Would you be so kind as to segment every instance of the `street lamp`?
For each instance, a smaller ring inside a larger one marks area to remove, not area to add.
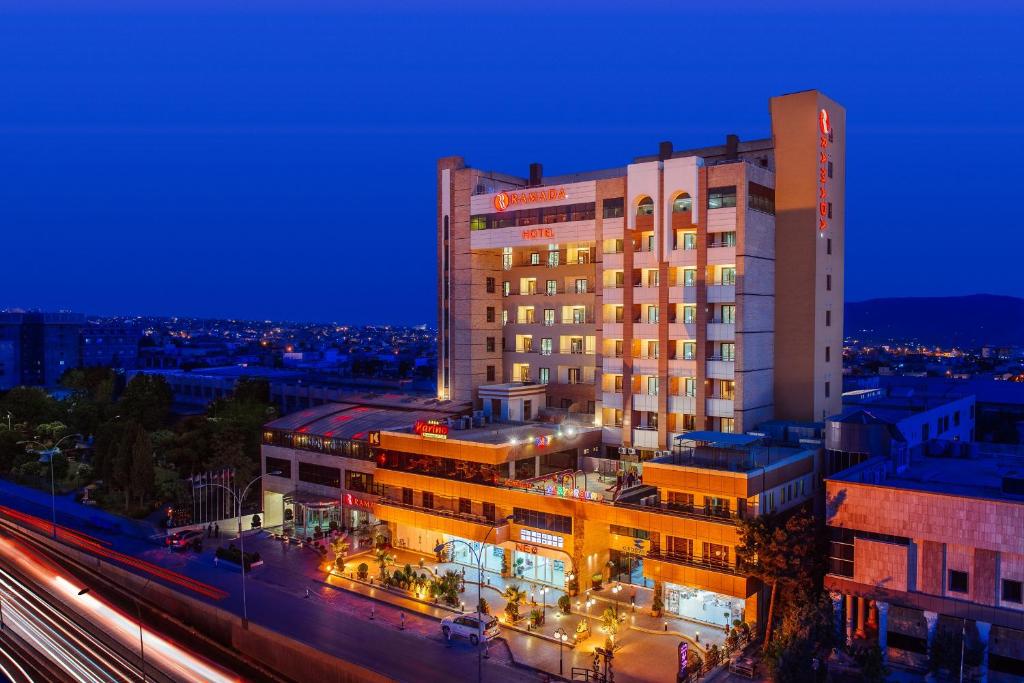
[[[464,544],[469,550],[471,555],[476,559],[478,571],[477,609],[478,627],[482,624],[481,601],[481,596],[483,580],[483,551],[490,533],[496,529],[499,524],[492,524],[483,538],[479,552],[475,551],[471,544],[461,539],[453,539],[437,545],[434,549],[434,553],[439,553],[447,546],[459,542]],[[483,648],[487,646],[482,632],[478,638],[478,682],[482,680],[482,662]],[[502,522],[507,523],[513,521],[513,515],[503,518]]]
[[[259,475],[249,482],[239,495],[232,489],[222,484],[212,483],[201,484],[198,488],[213,486],[222,488],[230,494],[235,501],[236,507],[241,560],[243,616],[243,628],[248,628],[246,585],[246,571],[244,547],[244,536],[241,525],[242,505],[249,489],[252,485],[266,476],[280,476],[281,470],[275,470]]]
[[[542,618],[546,618],[546,595],[548,588],[543,586],[540,590],[542,597]]]
[[[559,675],[563,676],[563,648],[568,639],[568,635],[561,626],[554,631],[554,636],[559,642]]]
[[[141,613],[141,608],[138,600],[133,600],[137,611],[139,631],[139,645],[141,668],[141,675],[143,683],[146,681],[146,673],[144,649],[143,634],[143,627]],[[88,594],[91,590],[88,586],[78,591],[78,596],[83,596]],[[147,579],[147,584],[150,582]]]
[[[55,498],[55,481],[53,463],[53,459],[55,455],[60,453],[59,445],[69,438],[81,438],[81,434],[72,434],[63,437],[52,446],[48,448],[42,443],[33,440],[18,442],[20,444],[35,444],[43,447],[43,451],[35,451],[40,455],[44,455],[48,456],[51,478],[51,496],[52,538],[56,539],[56,521]]]

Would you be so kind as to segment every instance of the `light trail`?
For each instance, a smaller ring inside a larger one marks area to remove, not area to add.
[[[142,672],[137,657],[140,636],[139,623],[92,593],[81,594],[82,586],[59,567],[40,556],[23,544],[0,536],[0,555],[35,585],[27,585],[14,575],[0,569],[0,592],[4,593],[5,620],[11,614],[20,636],[44,654],[80,683],[114,683],[139,680]],[[143,626],[142,634],[147,672],[160,672],[173,680],[231,683],[239,680],[237,676],[184,649],[163,636]],[[122,646],[128,658],[113,650],[51,604],[51,595]]]

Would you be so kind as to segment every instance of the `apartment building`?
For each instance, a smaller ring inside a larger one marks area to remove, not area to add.
[[[438,161],[439,398],[471,402],[486,413],[491,407],[480,396],[480,388],[512,382],[544,386],[544,411],[583,415],[602,429],[603,456],[647,459],[665,454],[689,431],[713,431],[741,434],[772,418],[817,422],[840,411],[844,233],[845,111],[816,90],[771,98],[772,137],[744,143],[729,135],[725,145],[680,151],[662,142],[656,155],[636,158],[625,167],[546,178],[536,163],[525,178],[471,168],[458,156]]]
[[[950,634],[957,643],[963,633],[967,648],[981,650],[980,680],[986,680],[989,670],[1003,674],[1006,680],[1021,680],[1024,668],[1024,458],[1003,448],[989,451],[967,450],[968,457],[921,457],[898,469],[878,456],[826,479],[827,522],[831,537],[826,586],[832,593],[838,624],[845,625],[845,638],[876,640],[886,656],[919,666],[932,650],[939,632]]]

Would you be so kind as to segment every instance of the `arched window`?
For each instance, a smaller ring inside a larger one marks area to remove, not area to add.
[[[653,199],[648,196],[645,196],[640,198],[637,205],[636,215],[639,216],[653,215],[654,211],[654,204]]]
[[[692,199],[689,194],[684,192],[678,195],[673,201],[672,208],[672,212],[675,213],[690,212],[692,207]]]

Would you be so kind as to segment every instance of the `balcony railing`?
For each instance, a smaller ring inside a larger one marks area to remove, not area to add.
[[[642,511],[650,512],[655,511],[671,515],[692,519],[716,521],[731,524],[738,524],[744,517],[729,509],[710,506],[703,507],[692,505],[676,504],[657,501],[649,504],[623,503],[616,503],[616,505]]]
[[[382,497],[378,501],[380,504],[414,511],[433,515],[472,523],[485,525],[489,527],[495,526],[495,520],[483,516],[446,509],[427,508],[410,504],[398,500]],[[498,527],[508,523],[501,520],[502,524],[497,524]]]
[[[726,562],[711,560],[680,553],[674,553],[662,551],[652,551],[647,552],[646,557],[650,559],[699,568],[735,576],[747,576],[736,567]]]
[[[731,356],[711,355],[706,358],[706,360],[711,361],[717,361],[731,363],[735,362],[735,357]]]

